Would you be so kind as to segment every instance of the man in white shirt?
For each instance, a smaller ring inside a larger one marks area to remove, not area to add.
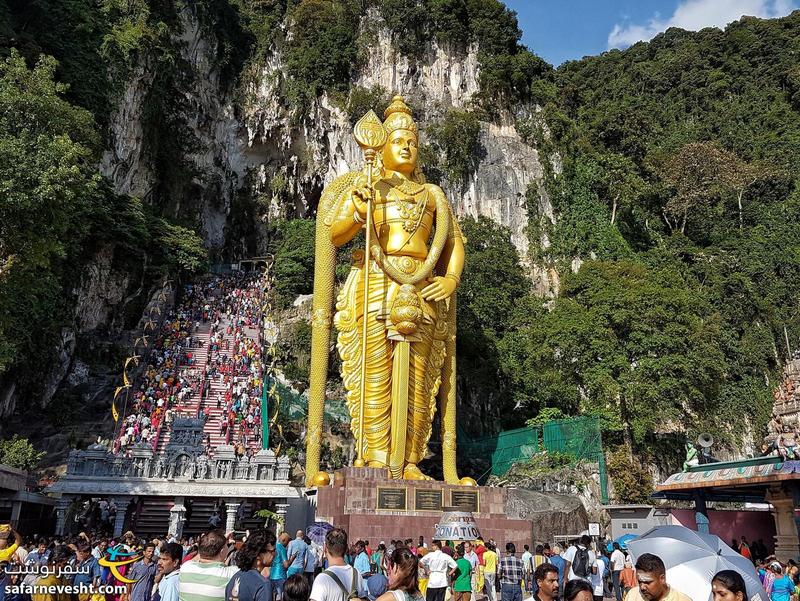
[[[471,583],[471,591],[472,589],[471,601],[475,601],[476,595],[476,583],[478,570],[479,560],[478,556],[474,549],[473,543],[470,541],[465,541],[464,546],[465,549],[464,558],[468,560],[472,566]]]
[[[605,563],[597,558],[594,563],[594,569],[590,578],[593,589],[593,593],[594,601],[603,601],[604,595],[604,585],[603,580],[605,569]]]
[[[428,571],[430,575],[426,592],[426,601],[444,601],[448,585],[448,576],[453,576],[457,570],[457,565],[454,559],[441,551],[441,541],[433,540],[431,548],[433,550],[421,558],[420,562]]]
[[[523,573],[526,592],[532,592],[533,570],[533,556],[530,552],[528,544],[525,544],[523,553],[521,559],[523,566]]]
[[[620,582],[620,575],[625,566],[625,555],[622,551],[618,542],[613,542],[613,551],[610,557],[611,565],[610,564],[613,588],[616,599],[616,601],[622,601],[622,588]]]
[[[367,598],[368,592],[365,582],[359,573],[345,562],[344,557],[348,548],[347,534],[343,529],[335,528],[326,533],[324,552],[328,562],[328,568],[315,578],[313,584],[310,595],[310,601],[344,601],[353,595],[363,599]]]
[[[318,561],[317,556],[317,550],[315,546],[307,536],[305,541],[308,547],[304,564],[304,572],[309,586],[309,590],[313,587],[313,583]]]
[[[579,578],[590,582],[591,575],[596,572],[595,562],[597,558],[595,554],[589,547],[591,543],[591,538],[587,535],[583,535],[577,543],[570,546],[564,554],[563,557],[566,562],[565,571],[567,575],[567,581],[573,580]]]

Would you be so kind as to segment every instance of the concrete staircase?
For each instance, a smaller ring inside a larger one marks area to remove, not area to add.
[[[207,411],[209,416],[204,429],[204,436],[210,437],[212,449],[226,443],[226,434],[221,433],[221,425],[224,418],[225,406],[225,398],[227,390],[224,375],[216,378],[207,379],[206,384],[208,391],[200,405],[201,412]],[[231,354],[234,347],[234,333],[228,334],[227,330],[230,322],[223,317],[220,321],[220,328],[223,333],[223,339],[218,353],[213,353],[212,360],[223,354]],[[259,337],[258,327],[245,326],[242,331],[245,337],[257,342]],[[248,442],[247,446],[257,452],[260,448],[260,442],[256,442],[254,435]],[[237,436],[232,432],[229,444],[234,444]],[[217,398],[221,398],[218,408]]]
[[[149,537],[164,536],[167,532],[169,524],[170,511],[174,504],[173,499],[162,497],[140,497],[136,521],[136,530],[138,534]]]
[[[201,378],[204,368],[207,362],[210,351],[211,324],[209,322],[201,324],[197,332],[193,333],[193,336],[199,339],[199,344],[190,349],[193,355],[194,362],[192,366],[188,368],[188,372],[191,376],[195,376]],[[173,412],[189,413],[196,414],[201,401],[201,396],[205,393],[203,389],[208,383],[204,383],[189,400],[179,406],[173,407]],[[163,453],[170,439],[170,429],[165,422],[162,426],[156,448],[156,453]],[[187,366],[181,365],[180,370]]]
[[[222,519],[221,528],[225,529],[226,508],[223,501],[211,498],[193,498],[191,502],[191,509],[183,529],[183,534],[189,536],[208,531],[210,527],[208,521],[214,511],[215,503],[219,508],[219,514]],[[237,531],[254,530],[264,526],[266,518],[252,516],[256,508],[253,502],[245,501],[239,511],[242,518],[237,523]]]
[[[183,534],[187,536],[196,535],[209,530],[208,520],[212,513],[216,500],[212,498],[195,498],[191,500],[191,511],[187,506],[188,518],[183,527]],[[224,517],[225,513],[223,504],[221,514],[223,522],[224,527]]]

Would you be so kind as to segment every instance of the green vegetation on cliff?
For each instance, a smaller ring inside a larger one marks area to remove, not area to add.
[[[101,148],[99,131],[90,112],[64,100],[65,84],[55,81],[56,60],[43,56],[32,70],[14,49],[0,64],[0,232],[0,376],[13,369],[28,393],[35,394],[41,384],[42,366],[49,363],[61,328],[72,326],[75,297],[83,268],[103,246],[113,248],[117,265],[147,278],[204,270],[207,254],[197,233],[169,222],[156,215],[138,199],[114,194],[98,173],[96,165]]]
[[[545,107],[546,121],[554,137],[542,147],[558,151],[564,162],[563,174],[551,175],[547,186],[556,209],[556,226],[537,214],[531,215],[532,235],[546,234],[551,244],[537,258],[558,268],[565,280],[550,310],[521,315],[512,334],[503,342],[504,372],[513,383],[513,396],[531,415],[545,407],[600,414],[610,441],[652,442],[653,432],[709,431],[735,447],[750,428],[759,439],[772,406],[771,391],[788,351],[782,337],[784,325],[795,349],[800,339],[800,316],[796,310],[800,289],[800,117],[796,57],[800,47],[800,11],[776,21],[746,18],[723,31],[710,29],[695,33],[672,29],[647,43],[565,64],[554,74],[559,96]],[[576,274],[569,271],[575,256],[585,261]]]

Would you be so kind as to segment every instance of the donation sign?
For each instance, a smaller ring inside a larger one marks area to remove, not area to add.
[[[435,525],[435,530],[434,539],[446,541],[472,541],[481,537],[473,516],[471,512],[463,511],[445,511],[442,516],[440,523]]]

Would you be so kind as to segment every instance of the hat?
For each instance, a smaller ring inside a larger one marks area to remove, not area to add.
[[[375,601],[380,596],[385,593],[388,587],[388,579],[384,576],[380,574],[374,574],[368,578],[366,583],[368,592],[367,596],[370,601]]]

